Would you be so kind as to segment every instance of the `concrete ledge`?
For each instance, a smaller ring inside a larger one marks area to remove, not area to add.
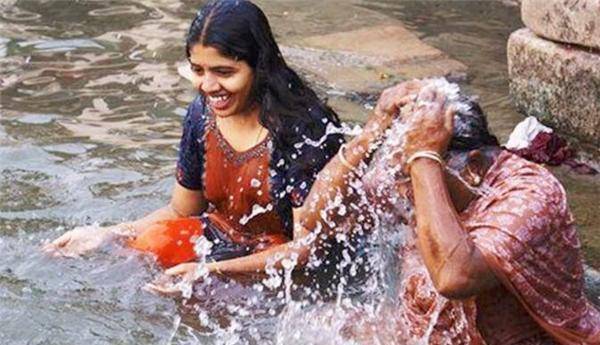
[[[542,122],[579,138],[596,146],[600,146],[600,55],[570,46],[552,42],[538,37],[528,29],[522,29],[515,32],[510,36],[508,44],[508,63],[510,83],[510,93],[518,109],[525,114],[536,116]]]
[[[526,26],[538,35],[552,40],[600,49],[600,0],[523,0],[521,9],[522,13],[522,18]]]

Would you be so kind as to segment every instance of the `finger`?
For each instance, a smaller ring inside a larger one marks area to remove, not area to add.
[[[50,243],[56,247],[64,247],[70,240],[70,235],[68,234],[64,234]]]
[[[169,276],[175,276],[184,274],[190,271],[190,264],[180,264],[178,265],[173,267],[166,270],[164,273]]]
[[[404,106],[415,101],[416,97],[416,95],[404,95],[406,96],[398,97],[396,98],[395,103],[399,108]]]
[[[42,251],[49,253],[53,253],[65,247],[70,241],[70,236],[64,235],[58,238],[53,241],[42,246]]]
[[[178,288],[174,286],[164,286],[151,283],[148,283],[142,287],[143,290],[156,294],[158,294],[166,296],[178,296],[182,294],[182,291]]]
[[[417,100],[420,103],[432,102],[435,98],[435,89],[429,86],[422,89],[421,90],[418,95]]]
[[[455,106],[452,105],[447,108],[445,113],[444,116],[444,125],[447,130],[451,133],[453,132],[454,118],[455,112],[456,114],[456,110]]]

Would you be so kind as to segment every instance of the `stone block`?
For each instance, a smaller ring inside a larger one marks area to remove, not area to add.
[[[556,41],[600,49],[600,0],[523,0],[521,9],[522,13],[522,18],[526,26],[538,35]]]
[[[376,26],[322,35],[316,35],[297,39],[292,46],[282,47],[283,54],[292,65],[313,75],[322,82],[338,90],[371,93],[379,91],[386,86],[405,79],[464,74],[468,68],[463,64],[453,59],[441,51],[422,42],[416,35],[398,23]]]
[[[600,147],[600,55],[587,50],[546,40],[537,36],[530,29],[521,29],[511,34],[508,44],[508,63],[510,83],[510,93],[518,109],[525,114],[534,116],[544,123],[592,144]]]

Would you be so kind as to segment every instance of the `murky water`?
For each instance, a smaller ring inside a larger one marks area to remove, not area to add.
[[[0,4],[0,259],[0,344],[90,344],[299,343],[325,343],[323,325],[305,317],[311,313],[295,304],[282,316],[278,316],[287,298],[276,298],[283,291],[259,292],[253,284],[215,282],[218,291],[232,296],[226,305],[214,295],[200,314],[172,301],[139,290],[158,273],[146,259],[124,254],[122,249],[112,247],[83,260],[50,260],[37,252],[40,243],[78,225],[93,223],[113,223],[140,216],[166,203],[173,181],[173,172],[181,119],[194,92],[175,69],[184,59],[183,38],[200,2],[194,1],[125,0],[121,1],[3,0]],[[506,75],[505,43],[509,33],[521,26],[517,8],[487,1],[339,1],[287,1],[265,0],[259,2],[270,18],[280,43],[291,44],[300,37],[376,24],[384,14],[398,18],[430,44],[436,46],[469,67],[468,79],[462,83],[467,90],[479,95],[495,132],[504,140],[520,118],[509,103]],[[587,258],[595,266],[600,268],[600,245],[599,222],[593,215],[599,213],[600,178],[579,177],[559,168],[557,174],[565,184],[582,232]],[[368,298],[387,292],[385,287],[393,285],[393,269],[375,280],[377,288],[364,283]],[[347,293],[337,296],[337,303],[321,302],[314,310],[335,308],[357,302],[346,298],[352,289],[347,287]],[[374,11],[370,15],[340,16],[341,11],[351,12],[354,5]],[[334,344],[341,324],[332,315],[328,334]],[[379,257],[380,267],[393,267],[393,257]],[[318,89],[335,99],[337,93],[320,84]],[[249,300],[262,301],[243,308],[239,307]],[[365,102],[369,99],[350,99],[354,102]]]

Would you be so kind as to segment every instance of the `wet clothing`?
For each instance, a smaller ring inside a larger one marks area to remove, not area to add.
[[[449,300],[440,295],[435,289],[416,246],[416,235],[411,231],[401,252],[402,260],[401,286],[399,292],[397,321],[398,331],[407,344],[426,339],[428,344],[476,344],[503,345],[548,344],[600,344],[600,314],[585,297],[581,251],[572,216],[568,208],[565,192],[559,182],[546,169],[503,150],[484,178],[482,190],[487,192],[476,199],[459,215],[474,244],[480,251],[501,284],[472,298],[461,300]]]
[[[162,265],[171,265],[192,260],[195,256],[190,241],[210,229],[211,236],[219,238],[216,245],[232,249],[229,256],[236,257],[263,250],[273,245],[284,243],[292,239],[292,207],[302,206],[317,174],[337,151],[343,140],[340,134],[327,134],[320,145],[314,146],[302,144],[290,145],[293,151],[281,149],[270,132],[263,141],[242,153],[233,148],[218,129],[215,119],[199,95],[191,104],[185,119],[178,160],[176,178],[179,184],[188,189],[202,191],[209,206],[205,217],[197,218],[197,230],[190,232],[186,230],[184,238],[177,231],[177,223],[170,223],[175,230],[163,225],[162,230],[157,229],[146,238],[173,237],[180,250],[187,253],[174,255],[178,260],[161,258],[166,254],[160,245],[144,244],[133,247],[155,253]],[[324,115],[308,111],[307,115],[321,127],[324,136],[327,122]],[[298,137],[319,140],[313,133],[308,133],[301,124],[292,124],[298,131]],[[228,258],[223,249],[220,255],[211,257],[216,260]]]
[[[584,276],[580,244],[572,215],[569,210],[564,189],[552,174],[542,167],[503,151],[485,176],[484,183],[491,187],[491,193],[472,202],[461,215],[467,231],[502,285],[501,287],[478,296],[477,300],[479,328],[489,344],[510,344],[525,341],[525,335],[539,336],[542,329],[559,342],[565,344],[600,344],[600,314],[587,299],[584,293]],[[526,320],[525,314],[529,316],[531,321]]]

